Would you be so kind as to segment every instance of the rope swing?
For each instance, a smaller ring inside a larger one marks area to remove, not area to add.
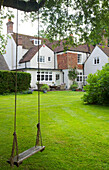
[[[15,106],[14,121],[14,125],[13,142],[11,156],[10,158],[7,162],[12,166],[14,166],[15,165],[19,167],[19,166],[23,161],[24,160],[36,153],[40,151],[42,152],[45,148],[46,147],[42,145],[42,141],[40,125],[40,92],[39,81],[40,81],[38,78],[38,117],[37,132],[35,144],[35,146],[19,154],[18,149],[17,137],[16,130],[16,119],[17,111],[16,113],[17,103],[17,68],[18,52],[18,9],[17,11],[17,23],[16,28],[17,26],[16,33],[16,68],[15,85]],[[39,9],[38,11],[38,75],[40,71],[39,56]],[[16,150],[16,156],[14,156],[15,152],[15,148]],[[41,144],[39,147],[39,143],[41,142]],[[18,2],[18,0],[17,0],[17,4]]]

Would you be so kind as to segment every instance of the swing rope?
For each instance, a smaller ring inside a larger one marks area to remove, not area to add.
[[[17,9],[17,14],[16,29],[16,67],[15,82],[15,107],[14,122],[14,130],[13,137],[14,135],[13,142],[12,151],[10,161],[11,166],[13,166],[14,162],[13,164],[14,154],[15,148],[16,146],[16,151],[17,159],[18,161],[18,145],[17,141],[16,126],[16,117],[17,113],[16,115],[17,105],[17,67],[18,53],[18,11]],[[17,0],[17,4],[18,2],[18,0]]]
[[[17,107],[17,68],[18,52],[18,11],[17,9],[17,14],[16,31],[16,66],[15,83],[15,105],[14,122],[14,130],[13,137],[14,135],[13,142],[11,156],[11,158],[7,161],[12,167],[15,163],[15,165],[19,166],[23,161],[24,160],[34,154],[40,151],[42,152],[45,148],[46,147],[42,145],[42,139],[40,125],[40,87],[39,85],[40,79],[38,79],[38,117],[37,132],[35,146],[27,150],[22,153],[18,154],[18,145],[17,140],[16,127],[16,123]],[[39,73],[38,78],[40,74],[40,70],[39,55],[39,9],[38,12],[38,75]],[[16,150],[16,156],[14,156],[15,148]],[[41,142],[41,146],[39,146],[39,142]],[[17,4],[18,2],[18,0],[17,0]]]
[[[35,146],[38,146],[39,144],[39,137],[41,140],[41,146],[43,146],[42,143],[41,129],[40,126],[40,77],[39,79],[40,73],[40,64],[39,60],[40,56],[39,51],[39,21],[40,23],[39,18],[39,8],[38,10],[38,21],[37,19],[38,25],[38,118],[37,131],[36,142]]]

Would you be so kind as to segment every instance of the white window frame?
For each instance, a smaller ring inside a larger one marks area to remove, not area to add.
[[[82,54],[79,53],[77,57],[77,62],[78,64],[82,64]],[[80,62],[78,59],[80,56]]]
[[[37,71],[37,80],[38,82],[38,75],[39,77],[39,81],[44,82],[51,82],[53,79],[53,75],[51,71],[41,71],[40,73],[39,71],[39,75]]]
[[[39,56],[39,63],[45,63],[45,56]],[[38,55],[37,57],[37,63],[38,61]]]
[[[51,61],[51,57],[49,55],[48,58],[50,58],[50,61],[48,59],[48,62],[52,62]]]
[[[77,78],[77,82],[83,82],[83,73],[82,72],[78,72]]]
[[[38,46],[38,39],[34,39],[34,45]],[[41,45],[41,40],[39,40],[39,45]],[[36,42],[37,42],[37,43],[36,44]]]
[[[99,65],[100,63],[100,57],[94,57],[93,60],[93,64],[95,65]],[[98,61],[99,59],[99,63]],[[95,63],[95,61],[96,61],[96,62]]]

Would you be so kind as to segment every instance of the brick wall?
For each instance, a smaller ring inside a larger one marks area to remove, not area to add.
[[[57,56],[58,69],[67,69],[68,65],[67,67],[68,64],[67,63],[67,54],[65,52],[64,54],[58,55]]]
[[[76,56],[79,56],[75,53],[62,53],[64,54],[57,55],[57,57],[58,69],[68,69],[76,67],[79,69],[83,69],[83,65],[79,64],[77,64],[77,61],[78,57]]]

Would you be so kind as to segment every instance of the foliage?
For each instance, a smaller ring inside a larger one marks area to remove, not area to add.
[[[28,90],[26,91],[22,91],[21,94],[32,94],[34,92],[32,90]]]
[[[109,27],[108,23],[109,19],[109,1],[107,0],[86,0],[88,1],[82,0],[43,0],[43,1],[39,1],[40,4],[42,2],[39,12],[40,14],[40,23],[42,36],[50,40],[51,41],[56,40],[60,40],[64,39],[66,41],[62,42],[67,45],[70,44],[71,46],[74,45],[84,42],[90,44],[92,44],[103,43],[102,38],[103,40],[103,36],[108,39],[109,35]],[[24,12],[24,19],[28,20],[29,18],[33,23],[38,17],[38,9],[36,6],[36,11],[34,12],[35,11],[28,13]],[[73,33],[73,38],[69,35],[72,35]],[[78,40],[77,42],[77,38],[78,36]],[[32,0],[31,3],[33,2]]]
[[[5,54],[6,52],[6,48],[7,40],[9,37],[9,35],[4,35],[3,32],[3,23],[4,19],[8,18],[9,19],[14,18],[14,16],[12,12],[12,11],[7,8],[7,11],[5,8],[5,11],[3,7],[0,11],[0,54]]]
[[[101,71],[99,69],[95,74],[91,75],[93,74],[89,74],[87,81],[88,83],[84,88],[85,92],[86,90],[86,94],[84,94],[83,98],[84,102],[87,102],[89,104],[109,104],[109,64],[106,64]]]
[[[76,67],[73,68],[68,71],[68,75],[69,79],[73,82],[74,85],[75,82],[76,77],[77,79],[77,75],[78,73]]]
[[[43,84],[40,88],[41,91],[45,91],[49,90],[49,86],[47,84]]]
[[[0,94],[6,93],[15,92],[15,86],[16,80],[15,82],[16,77],[16,73],[12,71],[0,71]],[[29,73],[18,72],[17,75],[17,92],[21,92],[29,89],[30,86],[31,76]]]
[[[109,170],[109,138],[108,134],[109,130],[109,106],[85,105],[81,102],[82,92],[62,91],[50,91],[47,95],[43,95],[43,93],[40,93],[41,97],[41,130],[42,142],[46,149],[41,153],[34,154],[33,156],[23,161],[19,168],[14,166],[13,170],[64,170]],[[32,95],[18,95],[17,100],[17,129],[16,129],[18,140],[18,148],[20,153],[34,146],[36,139],[36,125],[38,120],[37,117],[38,116],[37,111],[38,92],[34,91]],[[4,96],[0,95],[0,159],[0,170],[11,170],[10,165],[6,162],[10,157],[12,148],[13,134],[13,121],[14,99],[14,95]]]
[[[70,90],[76,90],[78,88],[78,84],[75,82],[70,86]]]

